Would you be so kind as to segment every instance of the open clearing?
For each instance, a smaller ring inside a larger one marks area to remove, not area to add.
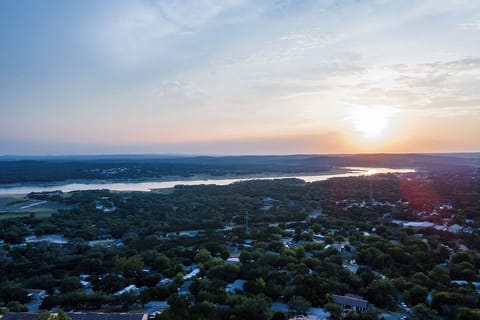
[[[59,209],[67,209],[67,206],[56,202],[29,199],[23,196],[8,195],[10,196],[0,196],[0,220],[5,219],[24,217],[30,216],[33,212],[36,218],[45,218],[49,217]]]

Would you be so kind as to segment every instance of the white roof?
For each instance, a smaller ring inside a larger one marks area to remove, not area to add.
[[[130,285],[119,291],[113,294],[116,296],[116,295],[120,295],[124,293],[132,291],[135,292],[139,290],[140,289],[136,287],[136,286],[132,284],[133,285]]]
[[[192,278],[196,276],[200,273],[200,269],[198,268],[197,268],[193,270],[182,278],[185,280],[187,280]]]

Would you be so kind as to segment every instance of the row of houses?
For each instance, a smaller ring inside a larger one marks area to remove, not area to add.
[[[110,313],[88,312],[68,312],[67,315],[73,320],[148,320],[148,314],[144,313]],[[15,313],[7,313],[4,315],[2,320],[37,320],[40,314],[36,312],[17,312]]]

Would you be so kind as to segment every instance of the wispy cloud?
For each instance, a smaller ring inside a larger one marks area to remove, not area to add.
[[[455,129],[466,136],[479,136],[480,108],[480,43],[473,38],[479,28],[480,3],[469,0],[422,1],[368,0],[364,1],[226,0],[142,0],[133,2],[125,0],[106,0],[99,2],[81,2],[72,10],[69,5],[48,4],[31,19],[24,14],[27,10],[21,2],[15,3],[19,10],[12,11],[0,0],[0,36],[4,50],[0,50],[0,96],[6,113],[0,119],[0,136],[41,136],[46,139],[55,138],[59,132],[73,141],[90,140],[157,143],[168,141],[179,143],[202,139],[256,139],[260,140],[286,132],[328,140],[323,133],[337,131],[351,134],[352,126],[345,124],[345,116],[354,106],[374,110],[397,110],[391,113],[391,124],[403,125],[413,134],[425,131],[437,136],[445,135],[452,122],[447,118],[458,120]]]
[[[125,65],[138,65],[138,63],[152,63],[157,58],[171,53],[168,46],[172,45],[172,37],[189,37],[203,28],[210,27],[214,24],[222,25],[234,21],[228,14],[234,10],[246,10],[247,3],[241,0],[213,1],[208,0],[190,1],[172,1],[139,2],[123,4],[113,8],[111,12],[98,14],[95,18],[86,20],[85,31],[91,36],[89,40],[91,49],[101,53],[112,62]]]
[[[462,23],[457,25],[458,29],[463,30],[480,30],[480,20],[476,20],[478,21],[474,21],[466,23]]]

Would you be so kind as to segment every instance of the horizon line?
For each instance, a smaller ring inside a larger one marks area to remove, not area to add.
[[[173,157],[269,157],[302,156],[344,156],[367,155],[458,155],[467,154],[480,156],[480,150],[478,151],[465,151],[443,152],[367,152],[345,153],[305,153],[265,154],[256,154],[252,153],[238,154],[232,154],[224,153],[226,154],[214,153],[103,153],[81,153],[77,154],[73,153],[69,154],[67,153],[63,154],[0,154],[0,158],[38,158],[73,157],[111,157],[134,156],[143,156],[158,157],[162,156]]]

